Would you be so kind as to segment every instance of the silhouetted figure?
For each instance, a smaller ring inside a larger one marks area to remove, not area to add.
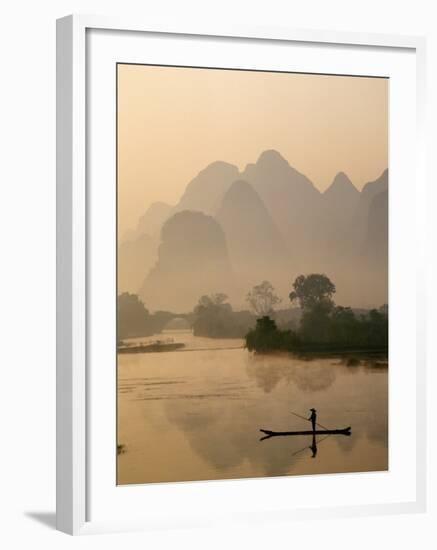
[[[316,429],[316,421],[317,417],[316,410],[313,408],[310,409],[311,413],[310,417],[307,419],[310,420],[312,423],[312,427],[313,433]]]
[[[311,458],[316,458],[317,452],[316,436],[317,435],[313,434],[312,439],[312,443],[309,449],[311,449],[312,453],[313,453]]]

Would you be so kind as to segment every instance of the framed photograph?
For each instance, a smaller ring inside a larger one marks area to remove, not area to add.
[[[424,238],[425,184],[422,137],[424,114],[424,42],[423,38],[255,28],[169,28],[97,17],[70,16],[57,21],[57,528],[73,535],[99,531],[221,524],[231,522],[423,511],[426,503]]]

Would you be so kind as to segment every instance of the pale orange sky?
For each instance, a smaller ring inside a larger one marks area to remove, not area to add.
[[[376,179],[388,165],[388,83],[387,79],[245,71],[159,67],[139,65],[118,65],[118,207],[120,235],[134,226],[151,202],[160,201],[176,204],[189,181],[211,162],[221,160],[234,164],[243,170],[247,163],[256,161],[263,150],[272,149],[279,151],[292,166],[309,177],[320,190],[326,189],[340,170],[346,173],[359,190],[368,181]]]

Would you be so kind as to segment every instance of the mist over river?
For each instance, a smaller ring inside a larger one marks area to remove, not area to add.
[[[186,345],[182,350],[152,353],[126,353],[118,355],[118,484],[246,478],[273,476],[346,472],[380,471],[388,469],[388,370],[386,357],[332,356],[299,358],[288,354],[256,355],[243,348],[244,342],[238,339],[215,339],[196,337],[187,331],[175,331],[137,340],[143,342],[169,338]],[[315,450],[311,435],[272,438],[261,441],[260,429],[283,431],[311,430],[311,423],[293,415],[291,411],[308,418],[311,406],[317,409],[318,422],[331,429],[352,426],[352,435],[317,435]]]

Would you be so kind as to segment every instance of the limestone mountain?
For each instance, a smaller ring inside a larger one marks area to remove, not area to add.
[[[377,195],[383,192],[388,192],[388,170],[385,170],[376,180],[366,183],[361,192],[359,200],[356,209],[353,222],[354,230],[357,234],[356,238],[362,246],[365,241],[367,235],[369,220],[369,212],[372,201]]]
[[[242,180],[237,180],[231,186],[225,195],[216,217],[225,234],[232,266],[241,283],[248,287],[267,279],[277,286],[284,279],[283,274],[289,267],[289,255],[283,239],[270,214],[252,185]]]
[[[343,172],[339,172],[335,177],[332,183],[325,191],[322,195],[324,208],[336,212],[336,215],[343,215],[354,210],[355,209],[360,196],[360,194],[347,175]]]
[[[126,287],[121,290],[136,290],[132,287],[138,283],[147,308],[175,308],[175,304],[192,307],[203,292],[227,292],[236,307],[240,307],[250,286],[266,279],[271,281],[280,295],[287,297],[291,280],[301,273],[325,273],[336,282],[338,301],[364,307],[376,306],[386,291],[386,284],[380,285],[377,273],[387,256],[387,214],[383,201],[388,189],[388,170],[384,171],[378,179],[367,183],[360,193],[345,173],[339,172],[327,190],[322,194],[306,176],[295,169],[277,151],[269,150],[263,152],[255,163],[247,165],[241,174],[235,165],[220,161],[210,164],[189,182],[179,202],[173,207],[158,202],[151,206],[138,224],[139,231],[155,233],[156,239],[133,239],[119,252],[128,258],[125,271],[118,278]],[[220,277],[214,275],[212,267],[215,261]],[[135,256],[141,269],[135,273]],[[160,281],[165,292],[160,292]]]
[[[361,196],[363,200],[367,201],[368,203],[379,193],[384,191],[388,191],[388,169],[386,169],[376,180],[366,183],[361,192]]]
[[[364,307],[374,307],[388,302],[388,170],[385,171],[375,180],[368,183],[363,187],[352,219],[346,231],[348,241],[354,244],[354,250],[345,255],[344,283],[344,287],[348,286],[349,290],[347,294],[350,303],[354,302]],[[354,281],[359,281],[359,285],[352,286]]]
[[[146,234],[141,235],[121,242],[118,247],[118,263],[117,261],[118,273],[117,283],[118,289],[118,295],[124,292],[137,293],[139,288],[150,269],[155,263],[157,256],[158,241],[156,237],[152,237]]]
[[[158,260],[145,279],[140,289],[139,295],[148,308],[154,310],[191,311],[196,304],[201,295],[219,292],[229,294],[233,292],[233,276],[224,233],[217,221],[201,212],[183,211],[175,214],[166,221],[161,231],[161,241],[158,251]]]
[[[350,252],[356,247],[356,243],[351,237],[349,230],[350,225],[352,224],[360,197],[360,193],[348,177],[344,172],[339,172],[335,177],[332,183],[325,191],[322,196],[319,221],[321,227],[320,236],[320,240],[323,248],[333,248],[333,253],[340,254],[346,254]]]
[[[364,242],[361,251],[361,261],[357,264],[362,271],[363,291],[367,290],[366,295],[372,298],[374,304],[381,304],[388,303],[388,247],[389,243],[388,194],[388,190],[386,189],[374,195],[369,205],[366,230]]]
[[[218,161],[210,164],[204,169],[192,180],[188,184],[179,202],[174,208],[173,213],[185,210],[199,211],[210,215],[214,215],[219,207],[224,195],[231,185],[239,176],[239,172],[237,167],[231,164],[222,161]]]
[[[317,216],[320,206],[321,194],[307,177],[296,170],[275,150],[269,150],[262,153],[255,164],[248,164],[241,177],[252,185],[264,203],[287,243],[291,239],[311,239],[314,233],[314,220]]]
[[[367,232],[365,245],[368,253],[371,254],[376,262],[386,264],[388,256],[388,191],[386,190],[375,195],[370,204],[368,216]]]
[[[137,235],[147,234],[152,236],[159,234],[160,231],[163,224],[169,216],[173,207],[166,203],[161,201],[152,203],[139,220],[136,231]]]

